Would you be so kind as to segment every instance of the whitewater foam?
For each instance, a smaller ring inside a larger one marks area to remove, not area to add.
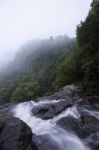
[[[57,150],[89,150],[79,138],[73,133],[67,131],[56,125],[56,121],[62,118],[62,117],[71,116],[79,119],[80,116],[77,110],[76,106],[74,106],[70,108],[67,109],[58,115],[51,119],[45,120],[44,120],[33,115],[32,111],[35,106],[38,106],[44,103],[45,104],[51,103],[55,103],[59,102],[55,100],[53,101],[44,101],[36,103],[31,101],[32,102],[19,103],[21,104],[16,105],[16,106],[13,111],[14,112],[14,116],[22,120],[30,127],[31,127],[33,133],[35,133],[37,135],[44,135],[46,134],[53,140],[57,147]],[[50,150],[52,150],[51,148]]]

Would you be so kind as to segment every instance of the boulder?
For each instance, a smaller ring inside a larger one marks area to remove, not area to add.
[[[82,97],[82,98],[77,100],[76,102],[78,106],[88,106],[89,108],[89,106],[95,109],[99,110],[99,97],[97,96],[84,96],[86,97]]]
[[[8,117],[7,117],[0,119],[0,150],[37,150],[36,146],[35,145],[32,141],[32,134],[31,130],[25,123],[18,119],[10,116]]]
[[[75,98],[75,96],[77,100],[78,96],[78,93],[81,93],[82,91],[82,87],[81,86],[69,85],[68,86],[64,86],[61,90],[48,97],[48,99],[68,99],[72,97],[74,100]]]
[[[53,137],[47,134],[43,134],[45,135],[39,135],[34,137],[34,140],[39,150],[60,150],[59,144],[56,143],[58,142],[54,142],[56,141],[52,138]]]
[[[73,117],[71,116],[67,116],[69,117],[64,117],[60,119],[57,121],[57,125],[58,125],[63,128],[69,131],[69,132],[73,132],[74,133],[80,137],[82,137],[83,134],[81,128],[81,124],[80,120]]]
[[[87,114],[82,114],[81,117],[81,124],[84,138],[85,137],[86,137],[92,134],[93,133],[98,132],[99,130],[99,119],[97,118],[93,115],[86,113]]]
[[[34,115],[43,119],[50,119],[54,117],[63,111],[67,108],[73,105],[72,100],[71,99],[67,100],[63,99],[60,99],[60,101],[48,103],[42,104],[36,107],[36,105],[34,110],[34,107],[32,111],[33,115]]]

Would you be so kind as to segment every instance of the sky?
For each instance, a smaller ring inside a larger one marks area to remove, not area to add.
[[[75,37],[75,33],[76,27],[80,22],[84,20],[88,13],[92,0],[0,0],[0,67],[4,63],[9,61],[9,59],[13,58],[14,55],[21,45],[25,44],[26,42],[30,40],[40,38],[38,39],[47,38],[50,36],[53,36],[62,35],[66,34],[71,37]]]

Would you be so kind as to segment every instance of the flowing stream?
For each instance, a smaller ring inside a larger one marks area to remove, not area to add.
[[[56,124],[56,120],[57,121],[63,117],[70,116],[74,117],[79,119],[80,116],[76,108],[76,106],[70,107],[66,109],[66,110],[62,112],[58,115],[53,117],[52,119],[44,120],[40,118],[33,115],[33,111],[32,110],[36,107],[44,103],[44,104],[53,103],[57,103],[57,101],[55,100],[51,101],[39,102],[36,103],[32,101],[30,102],[21,103],[17,105],[14,109],[14,116],[22,120],[31,128],[33,133],[38,137],[38,149],[41,150],[90,150],[89,148],[85,146],[85,145],[82,141],[82,140],[78,138],[75,134],[65,130]],[[44,137],[50,141],[46,143],[45,142],[45,146],[43,142],[43,147],[41,146],[42,144],[42,138],[39,137],[43,137],[46,136]],[[52,145],[54,146],[51,146]]]

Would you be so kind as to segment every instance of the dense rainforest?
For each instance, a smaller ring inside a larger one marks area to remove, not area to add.
[[[57,37],[55,38],[51,37],[45,40],[31,41],[24,45],[21,49],[17,54],[13,62],[9,64],[5,70],[0,73],[0,103],[13,102],[19,102],[31,100],[38,98],[38,97],[47,96],[58,90],[64,86],[70,84],[78,84],[83,85],[88,94],[92,94],[99,95],[99,2],[95,1],[91,4],[91,8],[85,21],[79,24],[76,31],[77,35],[77,39],[72,39],[66,36],[67,35]]]

